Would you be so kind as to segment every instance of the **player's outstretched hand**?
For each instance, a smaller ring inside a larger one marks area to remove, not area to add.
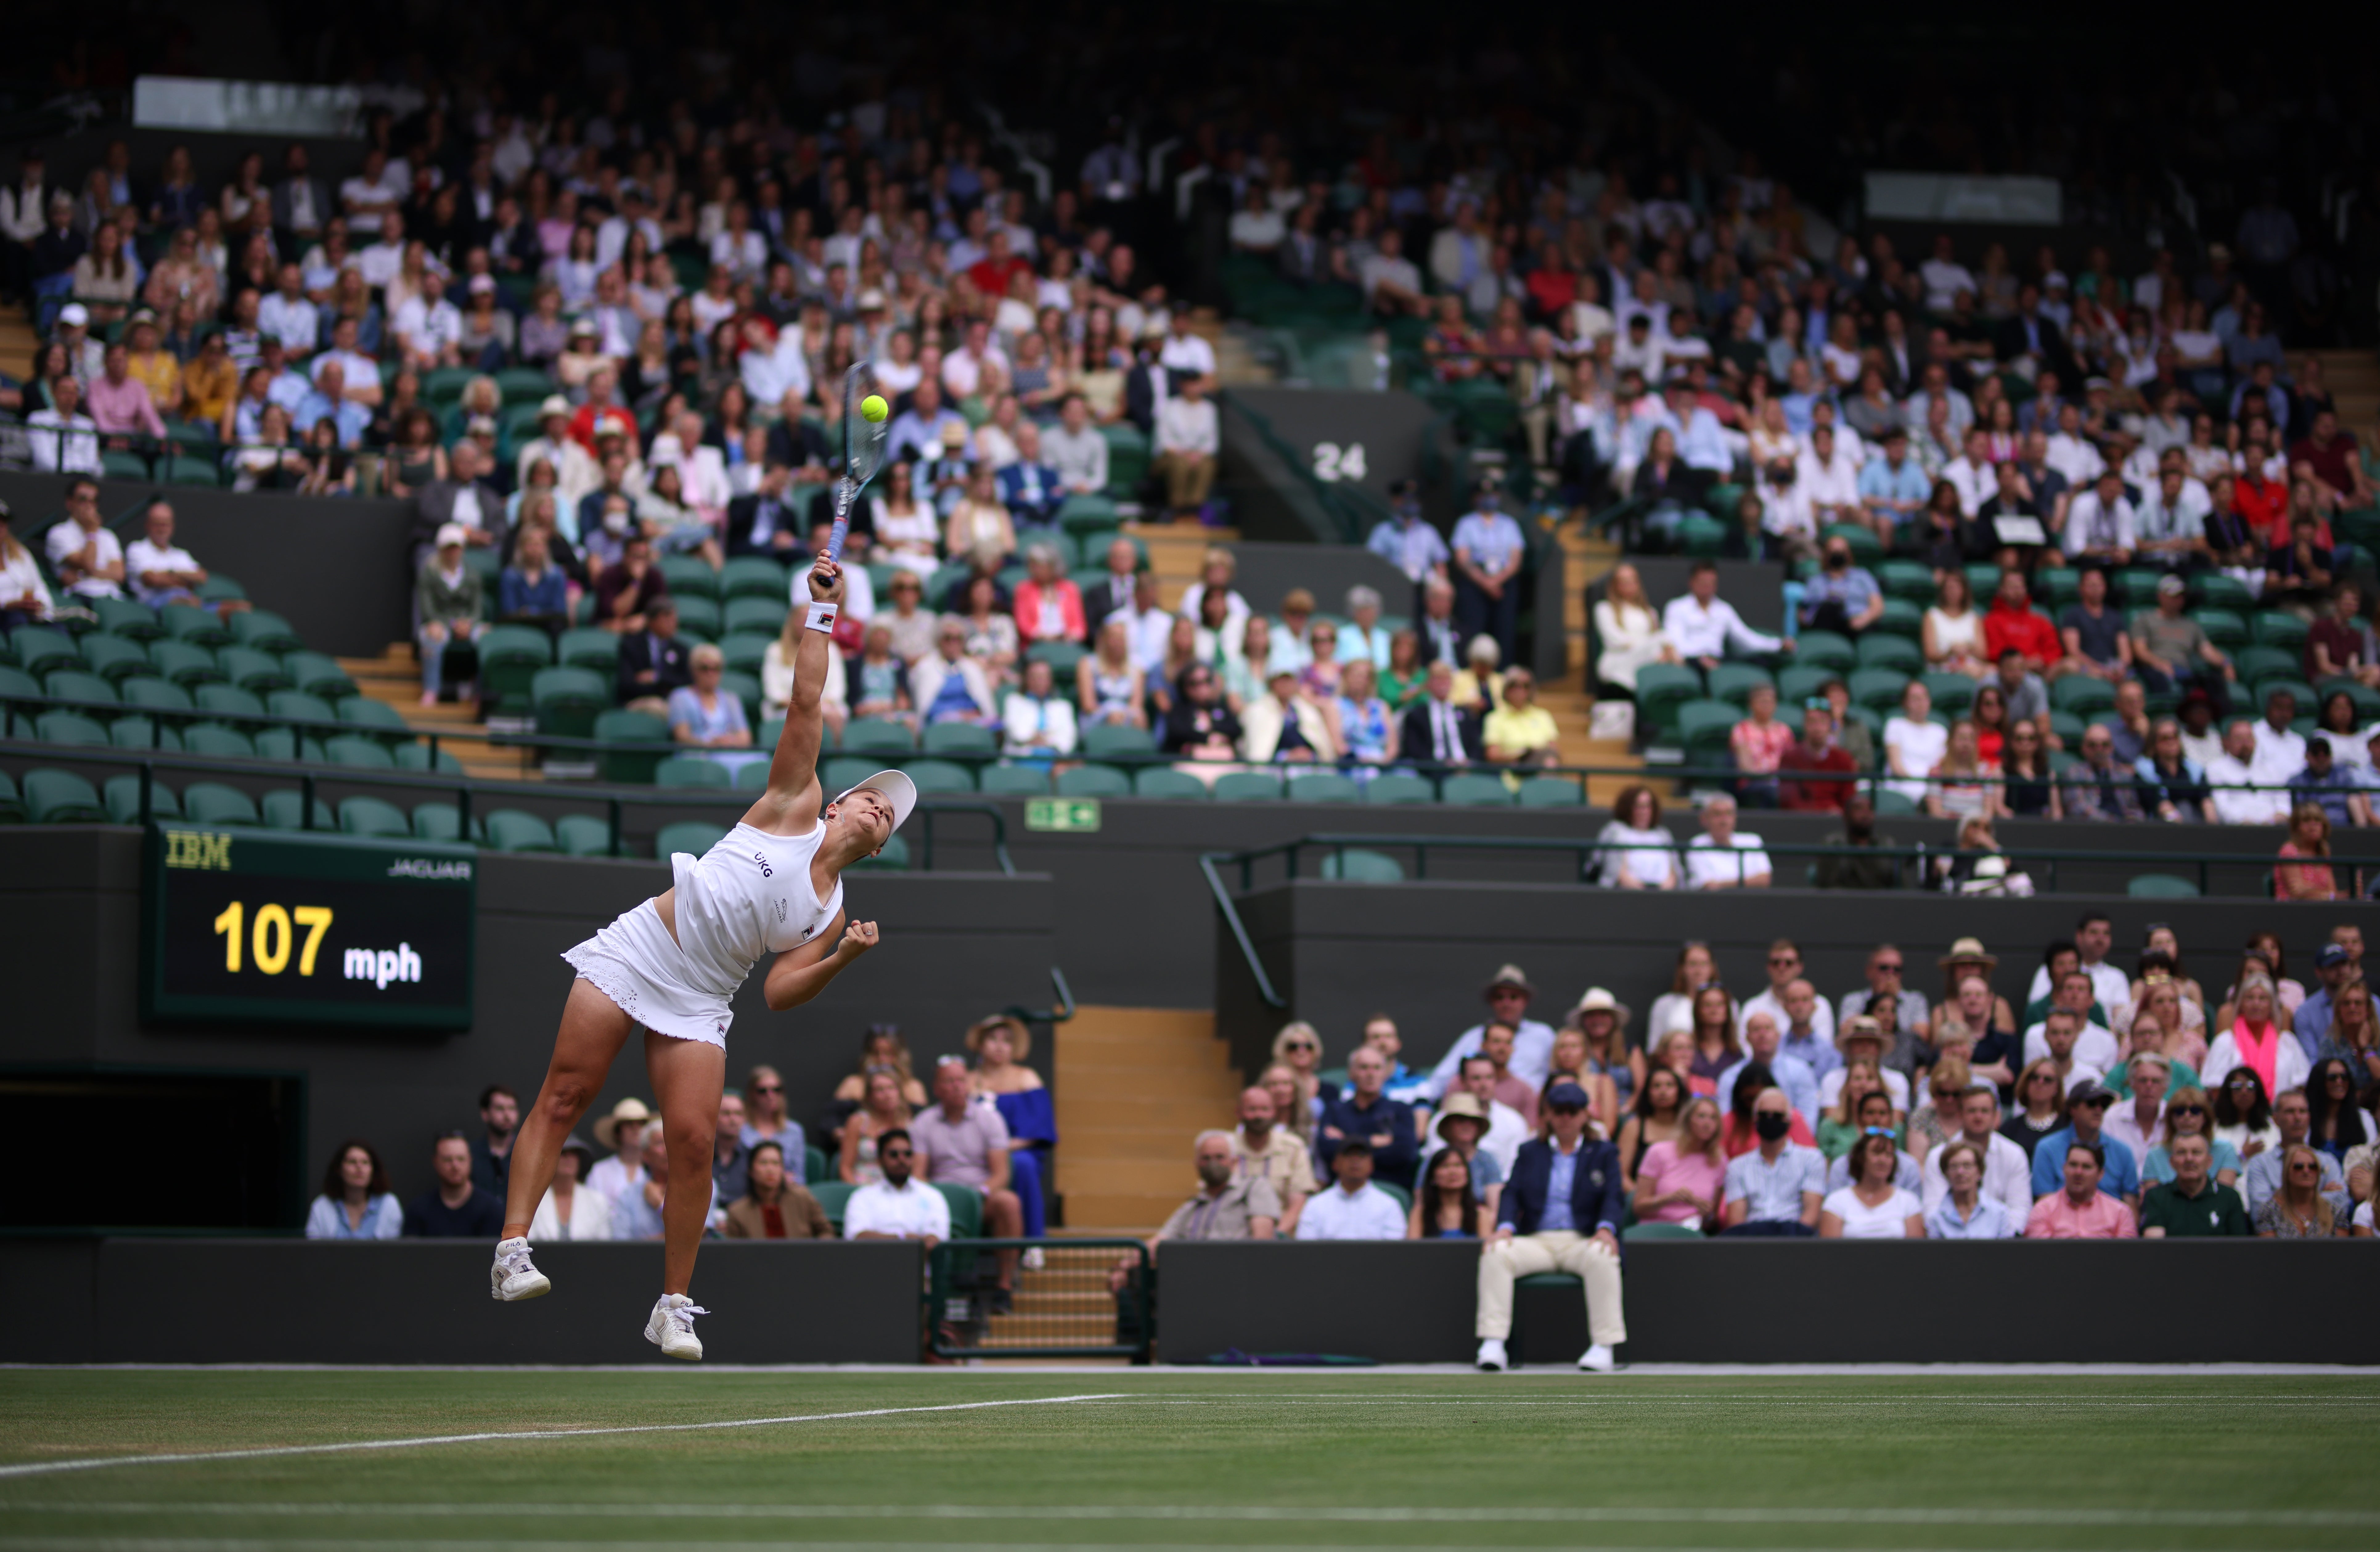
[[[846,586],[838,563],[820,556],[813,561],[809,580],[811,597],[815,601],[840,604],[844,600]]]
[[[845,932],[838,947],[838,952],[846,961],[855,959],[876,946],[880,940],[879,927],[874,921],[854,921],[847,924]]]

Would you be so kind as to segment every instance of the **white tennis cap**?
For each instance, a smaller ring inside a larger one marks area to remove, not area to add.
[[[838,804],[855,792],[864,789],[874,790],[890,801],[893,810],[893,828],[896,832],[915,808],[918,794],[913,782],[906,774],[897,770],[886,770],[876,773],[837,794],[832,801]]]

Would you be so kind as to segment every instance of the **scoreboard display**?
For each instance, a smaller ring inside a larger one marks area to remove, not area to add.
[[[475,852],[468,846],[390,839],[187,825],[163,819],[150,826],[144,848],[140,1001],[143,1018],[156,1022],[269,1022],[459,1029],[472,1023],[475,930]]]

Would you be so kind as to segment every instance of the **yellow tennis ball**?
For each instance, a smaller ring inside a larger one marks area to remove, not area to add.
[[[870,394],[863,399],[860,407],[863,417],[871,423],[881,423],[890,412],[887,402],[881,395]]]

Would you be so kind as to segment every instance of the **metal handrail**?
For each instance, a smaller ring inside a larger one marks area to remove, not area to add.
[[[1046,1024],[1051,1026],[1073,1020],[1077,1010],[1075,997],[1061,967],[1053,964],[1050,968],[1050,976],[1054,996],[1054,1005],[1050,1009],[1037,1011],[1013,1004],[1002,1010],[1003,1013],[1019,1019],[1027,1024]]]
[[[1258,994],[1267,1005],[1277,1010],[1286,1010],[1290,1004],[1275,989],[1258,956],[1233,900],[1214,865],[1222,861],[1245,860],[1244,855],[1217,852],[1201,854],[1197,862],[1216,903],[1255,980]]]
[[[140,822],[146,825],[154,816],[152,790],[159,769],[187,770],[209,775],[298,778],[302,797],[299,830],[312,831],[317,788],[322,782],[455,794],[460,834],[468,841],[471,831],[473,794],[577,803],[601,801],[608,808],[610,855],[620,856],[624,811],[631,807],[748,807],[759,794],[713,788],[596,787],[443,775],[432,772],[365,770],[305,762],[140,752],[0,739],[0,756],[40,754],[64,762],[130,767],[140,776]],[[1005,814],[993,803],[940,794],[922,794],[916,812],[924,818],[919,870],[932,871],[937,815],[955,813],[978,814],[991,820],[991,850],[1002,874],[1013,876],[1018,872],[1007,844]]]
[[[1299,858],[1308,849],[1320,848],[1341,856],[1349,848],[1402,848],[1415,853],[1415,878],[1427,879],[1427,858],[1430,848],[1488,852],[1569,853],[1579,856],[1581,879],[1590,876],[1593,859],[1603,853],[1645,851],[1686,853],[1687,843],[1615,842],[1550,838],[1323,832],[1239,853],[1203,853],[1200,863],[1220,901],[1225,889],[1213,863],[1237,865],[1243,891],[1252,887],[1254,864],[1269,856],[1282,856],[1287,878],[1297,879]],[[2059,864],[2113,864],[2158,870],[2180,867],[2195,867],[2200,892],[2205,894],[2211,867],[2247,867],[2268,873],[2294,859],[2243,855],[2074,849],[2021,855],[2025,866],[2045,865],[2049,870],[2048,889],[2055,891]],[[1800,843],[1764,843],[1758,850],[1772,856],[1821,857],[1852,855],[1892,861],[1898,881],[1904,863],[1923,867],[1928,860],[1956,862],[1991,857],[2018,862],[2020,854],[1930,847],[1922,843],[1906,845],[1853,847]],[[2337,856],[2308,861],[2341,867],[2360,876],[2359,858]],[[1254,955],[1244,930],[1240,934],[1244,951]],[[1733,852],[1741,874],[1743,851]]]

